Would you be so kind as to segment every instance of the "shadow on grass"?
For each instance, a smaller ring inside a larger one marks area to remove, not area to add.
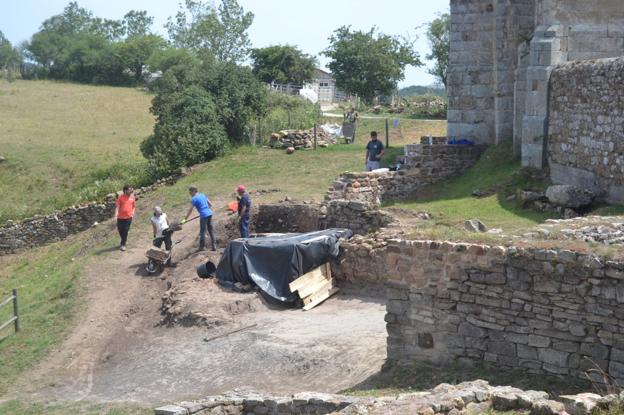
[[[512,386],[525,390],[538,390],[545,391],[554,396],[591,391],[593,386],[587,381],[567,377],[561,378],[555,376],[530,374],[517,370],[508,370],[480,365],[470,365],[457,363],[445,365],[437,365],[427,362],[415,362],[410,365],[395,365],[387,367],[356,385],[341,392],[349,395],[366,396],[384,396],[412,392],[428,390],[442,383],[456,384],[479,379],[488,381],[491,385]]]

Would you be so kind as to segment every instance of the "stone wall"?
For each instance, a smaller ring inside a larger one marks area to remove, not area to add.
[[[48,243],[63,240],[68,236],[85,230],[91,227],[96,223],[110,219],[114,215],[116,194],[110,194],[101,202],[96,202],[72,207],[43,216],[36,216],[17,223],[10,221],[0,229],[0,255],[4,255],[17,252],[21,250],[44,245]],[[137,198],[146,192],[151,191],[163,185],[174,183],[179,177],[170,177],[160,180],[153,185],[135,190]]]
[[[571,63],[558,66],[552,71],[550,94],[550,122],[548,138],[548,154],[552,182],[560,184],[574,184],[590,189],[610,202],[624,202],[624,124],[624,58],[618,58]]]
[[[392,222],[392,217],[384,212],[374,209],[370,204],[357,201],[339,200],[334,200],[324,204],[292,202],[286,202],[275,204],[260,205],[258,213],[254,219],[255,231],[259,233],[267,233],[312,232],[320,229],[335,228],[348,228],[356,234],[366,234],[386,226]]]
[[[366,397],[346,396],[307,392],[286,396],[276,396],[250,391],[235,391],[194,401],[187,401],[159,407],[154,410],[154,415],[190,415],[197,414],[232,415],[243,414],[252,415],[327,414],[374,415],[397,414],[483,414],[498,411],[525,413],[544,415],[556,415],[560,414],[585,415],[598,408],[615,410],[621,401],[620,395],[614,394],[603,396],[592,393],[559,396],[558,400],[552,400],[547,392],[531,390],[527,391],[507,386],[492,386],[482,379],[453,385],[443,383],[430,390],[382,397]]]
[[[332,268],[337,279],[353,282],[387,282],[388,360],[400,363],[426,359],[436,362],[459,360],[486,362],[501,368],[522,369],[532,373],[550,373],[584,378],[586,370],[593,367],[588,358],[620,382],[624,378],[624,263],[565,250],[529,249],[442,242],[404,240],[388,238],[356,238],[342,245],[341,255]]]
[[[310,232],[318,230],[322,228],[322,222],[324,221],[327,208],[317,203],[283,202],[285,203],[259,205],[258,214],[254,221],[255,227],[255,231],[259,233],[285,233]]]
[[[539,168],[544,167],[546,160],[545,138],[548,133],[548,85],[551,72],[556,65],[564,62],[624,56],[624,10],[620,0],[602,0],[598,3],[578,0],[451,0],[451,28],[448,79],[449,110],[448,115],[448,136],[467,138],[484,143],[496,143],[513,137],[516,153],[521,152],[523,165]]]
[[[430,145],[406,145],[406,163],[403,170],[384,172],[373,172],[343,173],[332,185],[326,195],[325,201],[343,199],[353,201],[358,201],[377,205],[385,201],[405,199],[411,197],[420,190],[427,186],[461,174],[478,160],[482,146],[436,144]]]

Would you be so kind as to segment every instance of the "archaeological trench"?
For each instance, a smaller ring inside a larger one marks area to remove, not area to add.
[[[344,173],[331,186],[323,203],[291,202],[260,206],[255,220],[257,232],[305,232],[330,227],[351,228],[357,235],[341,244],[340,256],[331,264],[333,274],[341,285],[383,287],[386,293],[387,365],[408,365],[416,362],[477,364],[529,373],[585,379],[589,369],[599,368],[618,382],[624,380],[624,263],[596,255],[564,249],[546,249],[409,239],[390,209],[378,209],[384,201],[408,197],[428,185],[458,174],[475,162],[481,147],[434,143],[430,145],[425,142],[414,147],[406,169],[398,172]],[[585,413],[597,405],[608,406],[618,397],[587,394],[557,397],[557,402],[543,392],[524,391],[510,387],[494,387],[481,380],[453,386],[443,384],[430,391],[378,399],[311,393],[282,397],[249,392],[235,392],[191,402],[183,402],[158,408],[156,414],[199,413],[248,413],[259,414],[338,413],[353,414],[418,413],[479,414],[492,409],[525,411],[536,414]],[[603,382],[602,376],[594,376],[594,382]]]

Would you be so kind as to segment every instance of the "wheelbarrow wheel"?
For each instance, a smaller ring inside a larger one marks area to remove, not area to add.
[[[149,257],[146,267],[146,271],[150,274],[151,274],[155,273],[158,269],[158,265],[156,261],[150,258]]]

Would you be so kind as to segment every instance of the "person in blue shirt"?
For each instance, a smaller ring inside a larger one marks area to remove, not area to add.
[[[211,240],[211,247],[212,251],[216,251],[216,242],[213,231],[212,218],[213,213],[211,209],[212,205],[205,194],[198,192],[197,186],[191,186],[189,189],[189,193],[191,197],[191,204],[185,218],[182,223],[186,222],[194,209],[196,209],[199,214],[200,220],[199,243],[199,250],[205,250],[205,235],[207,230]]]
[[[239,185],[236,189],[238,196],[238,204],[239,226],[240,233],[242,238],[248,238],[250,233],[250,219],[251,199],[249,195],[246,191],[245,186]]]
[[[380,168],[380,160],[384,153],[384,147],[382,143],[378,140],[376,131],[371,131],[370,135],[371,139],[368,143],[366,147],[366,171],[371,171]]]

